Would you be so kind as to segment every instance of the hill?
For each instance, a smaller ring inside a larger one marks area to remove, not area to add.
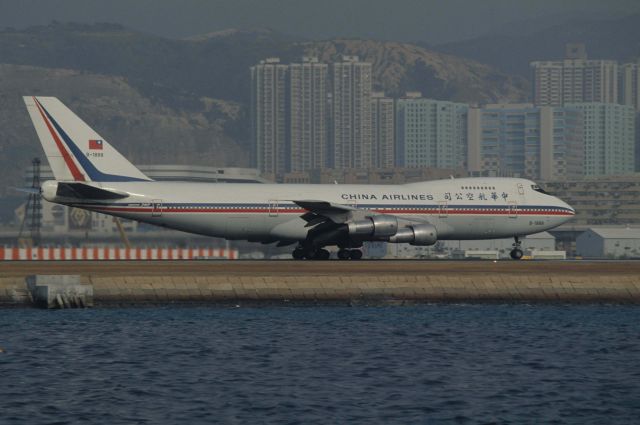
[[[500,99],[521,99],[528,90],[526,80],[513,77],[471,60],[459,58],[407,43],[354,40],[302,41],[268,30],[243,31],[231,29],[184,40],[172,40],[133,31],[118,25],[110,24],[85,25],[57,23],[21,31],[0,31],[0,60],[4,63],[82,70],[97,74],[122,76],[131,85],[147,96],[177,108],[199,107],[197,99],[204,96],[235,101],[246,105],[249,99],[249,67],[265,57],[278,56],[285,62],[297,60],[304,54],[315,54],[328,61],[345,54],[356,54],[374,63],[375,85],[394,94],[416,90],[442,98],[453,96],[457,99],[473,102],[494,101]]]
[[[305,54],[318,56],[321,60],[327,62],[338,59],[342,55],[357,55],[363,60],[373,63],[374,83],[376,88],[394,96],[401,96],[407,91],[421,91],[425,97],[471,103],[481,103],[505,101],[525,101],[529,88],[529,82],[521,77],[515,77],[499,71],[478,62],[441,53],[408,43],[339,39],[330,41],[302,43]]]
[[[509,26],[509,30],[490,34],[469,40],[437,46],[438,51],[471,59],[488,64],[504,72],[526,76],[530,74],[529,63],[534,60],[561,59],[564,55],[564,47],[566,43],[585,43],[590,58],[599,59],[612,59],[622,61],[633,60],[640,57],[640,15],[632,15],[623,18],[599,20],[593,19],[576,19],[553,25],[545,26],[543,21],[535,21],[531,26],[524,22],[520,23],[520,27],[528,30],[518,32],[513,26]],[[534,23],[537,30],[531,30]]]
[[[246,102],[249,98],[247,80],[249,76],[249,67],[264,57],[281,54],[285,55],[290,43],[278,34],[270,32],[235,32],[193,40],[174,40],[137,32],[114,24],[98,24],[94,25],[54,23],[50,25],[30,28],[23,31],[0,30],[0,62],[5,63],[87,71],[95,74],[120,76],[126,78],[128,83],[149,97],[156,98],[170,106],[182,108],[198,107],[197,99],[203,96]]]
[[[80,71],[5,64],[0,67],[0,141],[0,195],[4,195],[9,187],[22,185],[23,173],[30,163],[31,158],[44,156],[21,97],[26,94],[57,96],[134,163],[146,164],[161,163],[176,163],[200,165],[235,166],[249,166],[247,158],[237,143],[224,133],[224,124],[238,118],[240,106],[236,103],[208,98],[200,98],[200,110],[183,111],[166,106],[150,99],[131,86],[121,77],[98,75]]]
[[[329,62],[343,54],[356,55],[373,63],[375,87],[392,95],[400,95],[407,91],[419,91],[432,98],[469,102],[522,101],[529,94],[528,82],[469,59],[463,59],[411,44],[365,40],[336,40],[314,41],[300,40],[268,30],[242,31],[233,29],[184,40],[173,40],[138,32],[113,24],[53,24],[18,31],[9,29],[0,31],[0,158],[0,176],[8,183],[4,187],[19,184],[24,170],[34,155],[42,155],[20,96],[31,93],[58,96],[126,155],[139,163],[172,162],[227,166],[248,166],[251,149],[249,133],[249,108],[250,66],[267,57],[278,56],[285,63],[299,59],[303,54],[314,54]]]

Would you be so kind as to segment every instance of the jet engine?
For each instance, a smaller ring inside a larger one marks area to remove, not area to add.
[[[377,215],[371,216],[363,220],[359,220],[348,224],[348,234],[353,235],[379,237],[387,237],[395,234],[398,230],[398,221],[397,217],[388,215]]]
[[[432,224],[413,224],[400,229],[393,235],[389,237],[389,242],[394,243],[410,243],[411,245],[426,246],[435,244],[437,241],[437,230]]]

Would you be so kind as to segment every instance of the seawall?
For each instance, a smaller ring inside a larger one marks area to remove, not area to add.
[[[331,302],[335,301],[394,302],[398,301],[431,302],[603,302],[640,303],[640,262],[630,262],[478,261],[362,261],[358,262],[316,261],[189,261],[149,263],[131,261],[127,262],[27,262],[4,263],[0,273],[0,306],[31,305],[33,301],[27,287],[28,277],[34,275],[75,275],[83,285],[92,285],[94,305],[187,302],[213,303],[226,302]]]

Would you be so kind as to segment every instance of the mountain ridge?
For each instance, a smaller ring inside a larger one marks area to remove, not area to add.
[[[501,33],[497,32],[468,40],[433,46],[438,51],[475,60],[492,66],[506,73],[529,77],[530,73],[529,62],[537,60],[556,60],[564,58],[564,48],[566,43],[585,43],[589,58],[598,59],[611,59],[621,61],[633,60],[640,57],[640,13],[619,18],[598,19],[593,18],[588,20],[576,19],[542,28],[536,31],[522,35]]]

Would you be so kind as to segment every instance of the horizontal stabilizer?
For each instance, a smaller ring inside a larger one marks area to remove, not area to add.
[[[56,195],[60,197],[70,198],[85,199],[107,200],[127,198],[129,194],[98,188],[82,183],[61,183],[58,183]]]

